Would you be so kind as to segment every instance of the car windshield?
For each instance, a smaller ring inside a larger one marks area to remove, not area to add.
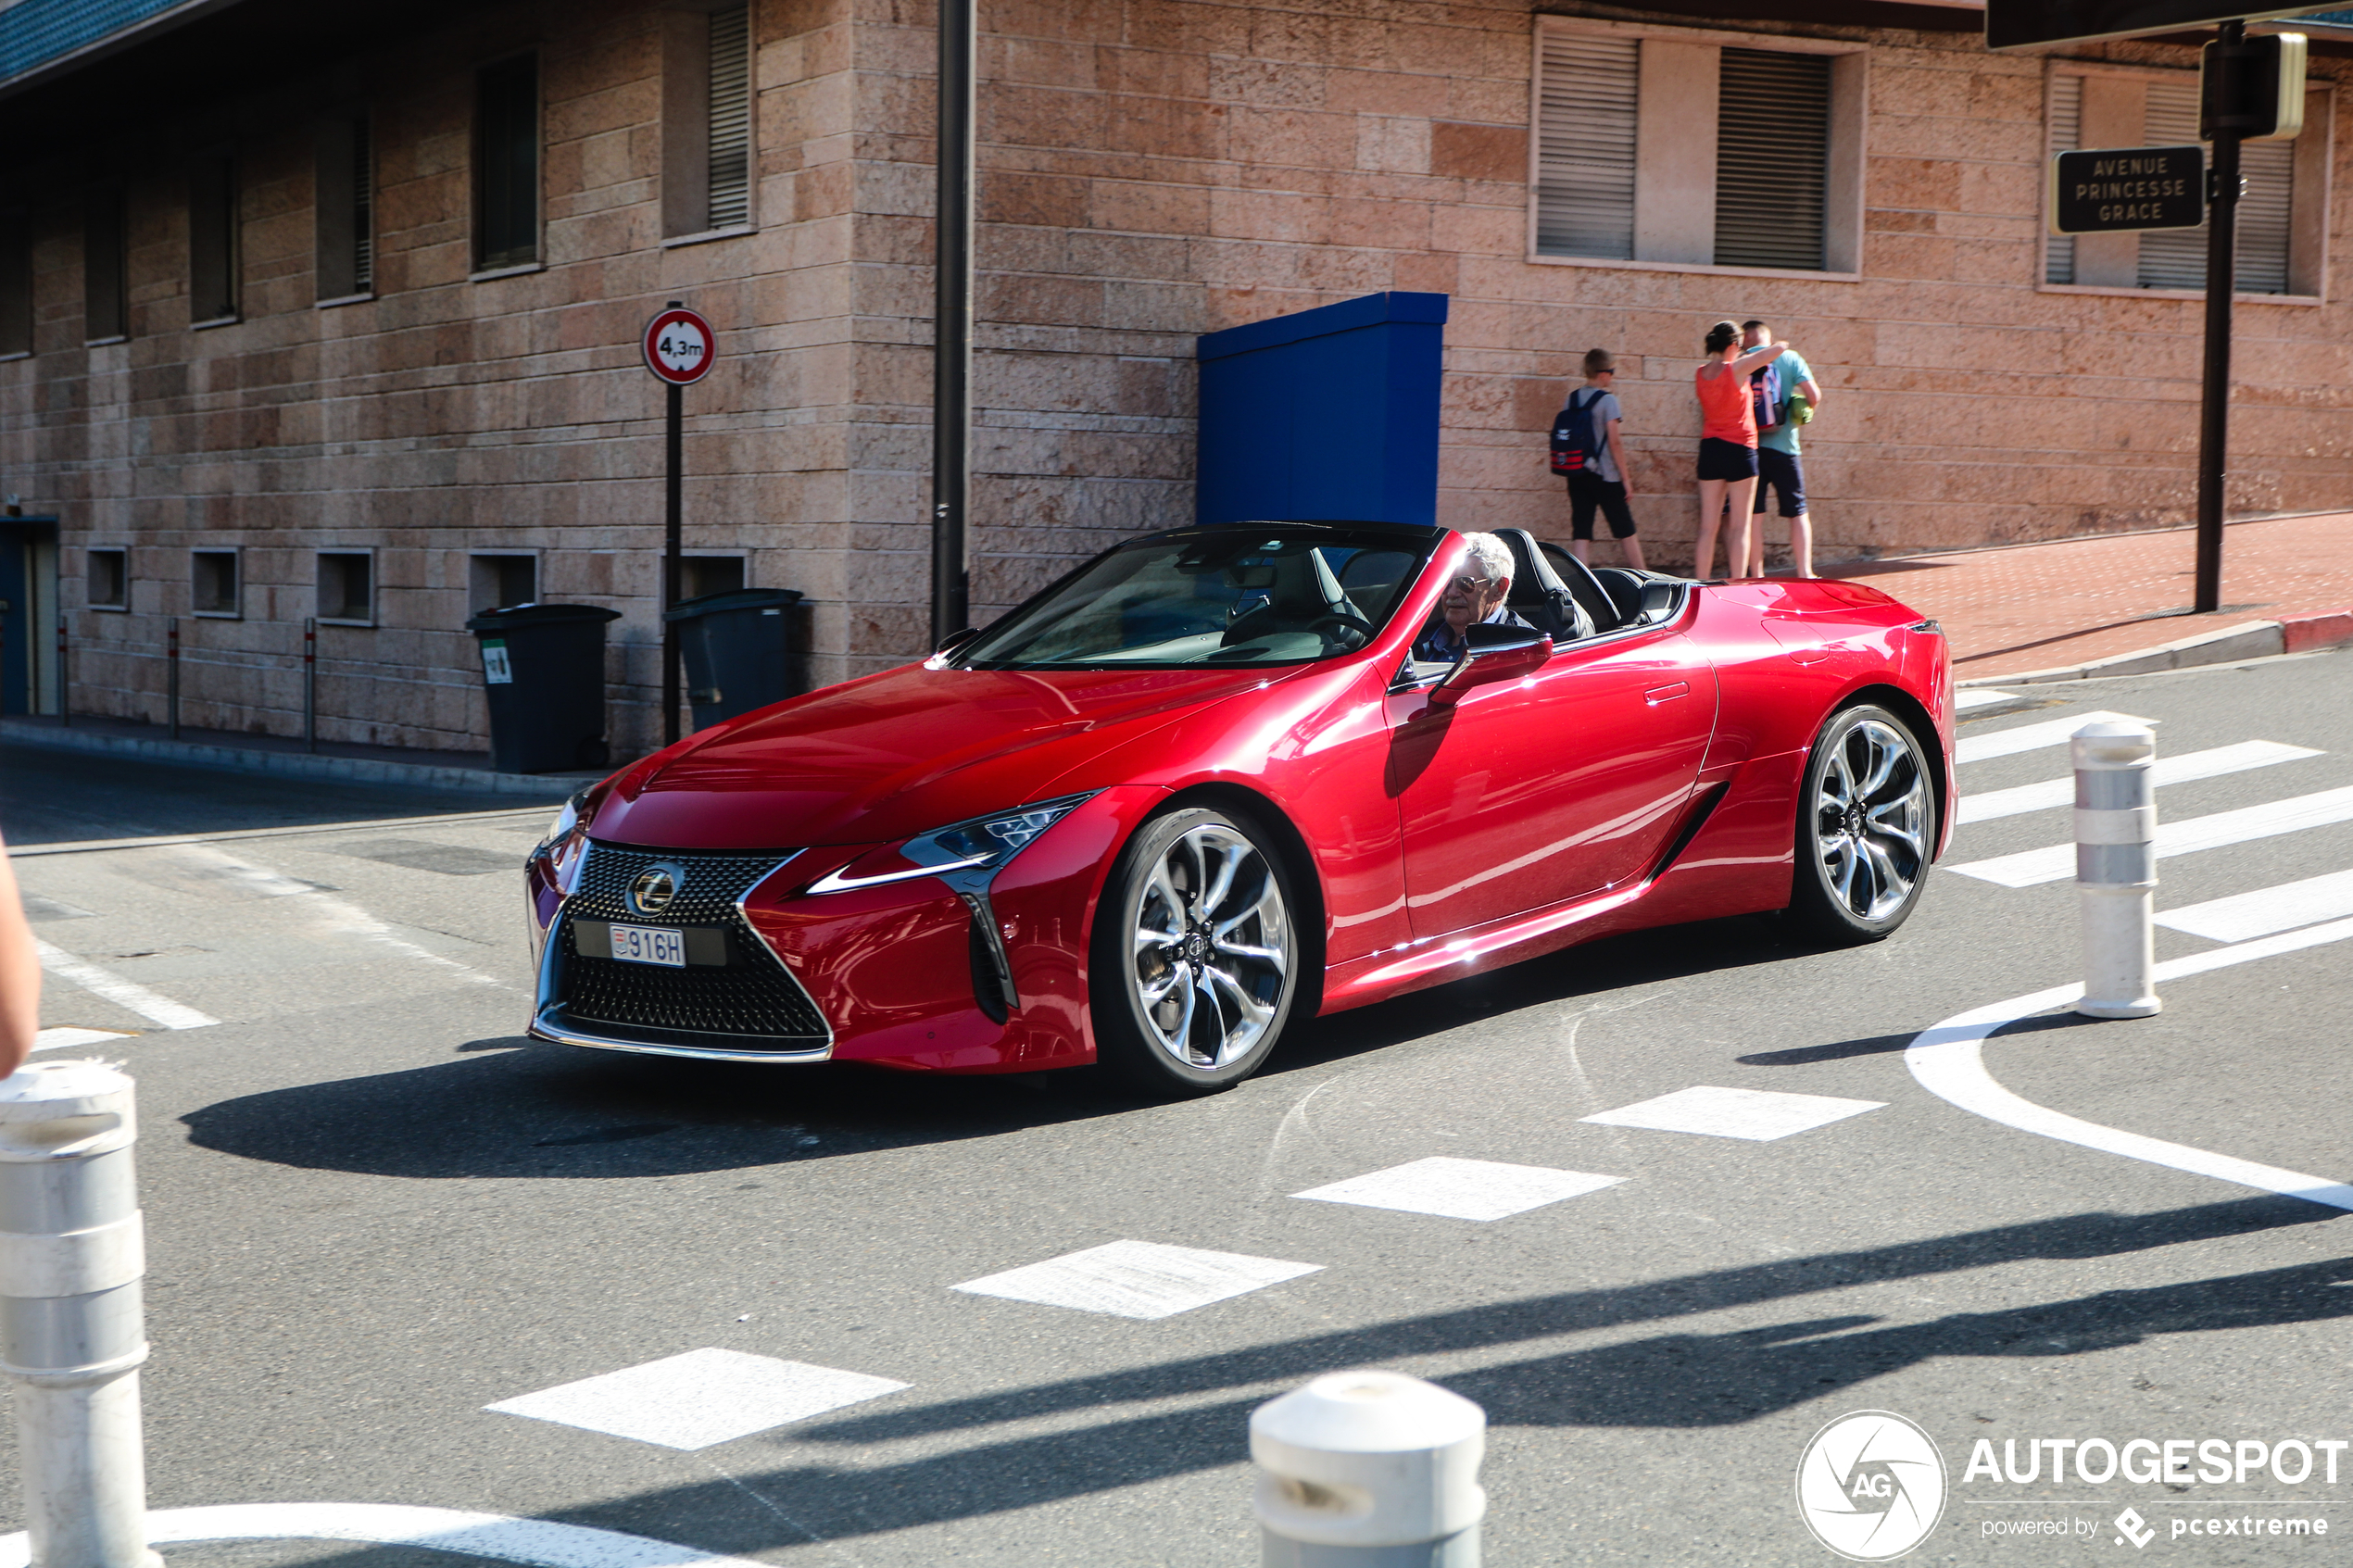
[[[1142,541],[1116,549],[987,630],[953,656],[952,663],[973,668],[1261,666],[1309,662],[1363,647],[1387,623],[1442,532],[1323,526],[1290,527],[1277,523],[1194,532]]]

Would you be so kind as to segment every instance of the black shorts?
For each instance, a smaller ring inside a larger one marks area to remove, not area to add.
[[[1739,481],[1756,477],[1758,472],[1756,448],[1721,439],[1704,437],[1700,444],[1696,476],[1702,480]]]
[[[1792,520],[1806,514],[1802,465],[1798,454],[1760,446],[1757,451],[1760,477],[1753,510],[1755,515],[1765,515],[1768,489],[1778,493],[1780,516]]]
[[[1567,476],[1571,506],[1572,538],[1583,541],[1592,540],[1594,515],[1597,508],[1607,521],[1613,539],[1632,538],[1637,527],[1629,504],[1625,483],[1607,481],[1589,472],[1572,472]]]

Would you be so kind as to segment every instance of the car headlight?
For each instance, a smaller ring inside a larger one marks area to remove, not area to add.
[[[810,885],[811,894],[833,893],[932,876],[971,875],[984,881],[1054,824],[1091,797],[1091,792],[1043,802],[934,830],[869,854]],[[885,853],[911,863],[907,867],[857,875],[857,867]]]
[[[545,861],[550,880],[568,896],[582,860],[589,826],[600,797],[600,784],[584,786],[566,799],[529,859],[535,862]]]

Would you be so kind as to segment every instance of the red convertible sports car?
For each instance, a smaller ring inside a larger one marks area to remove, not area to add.
[[[1515,559],[1507,607],[1529,625],[1474,624],[1451,663],[1416,660],[1415,646],[1471,552],[1461,535],[1434,526],[1257,521],[1160,533],[1111,548],[985,630],[961,634],[926,661],[813,692],[698,733],[575,796],[527,867],[539,975],[532,1035],[581,1047],[740,1061],[855,1060],[916,1072],[1006,1073],[1096,1062],[1162,1096],[1216,1091],[1260,1067],[1292,1020],[1346,1010],[1631,928],[1783,909],[1830,941],[1876,940],[1906,918],[1953,822],[1951,663],[1940,628],[1870,587],[1837,580],[1703,583],[1582,564],[1519,530],[1500,531]]]

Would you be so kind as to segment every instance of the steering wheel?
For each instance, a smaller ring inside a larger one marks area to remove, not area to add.
[[[1337,626],[1340,631],[1355,633],[1353,646],[1360,646],[1372,637],[1375,629],[1367,620],[1353,611],[1335,609],[1310,621],[1307,629],[1335,643],[1345,641],[1343,637],[1327,633],[1322,629],[1328,625]]]

